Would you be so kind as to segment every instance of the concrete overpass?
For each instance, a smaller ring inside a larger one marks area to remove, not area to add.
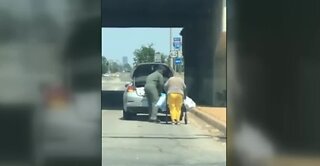
[[[228,10],[228,38],[228,145],[232,149],[233,133],[242,122],[248,122],[267,133],[281,150],[288,151],[319,152],[320,146],[320,137],[317,126],[320,126],[319,115],[320,81],[319,77],[320,60],[318,44],[320,40],[319,22],[312,18],[320,15],[316,4],[302,3],[275,3],[271,1],[244,1],[228,0]],[[189,94],[199,104],[219,105],[216,93],[225,88],[225,67],[218,67],[225,65],[226,58],[223,46],[225,42],[221,36],[221,29],[222,1],[218,0],[152,0],[102,0],[102,27],[183,27],[183,39],[186,68],[186,81],[190,89]],[[107,99],[114,98],[122,98],[118,92],[116,97],[113,92],[102,97]],[[86,29],[82,26],[76,26],[80,29]],[[89,42],[85,38],[82,43]],[[94,81],[99,84],[101,79]],[[96,48],[97,53],[102,49]],[[97,73],[101,70],[97,66]],[[100,47],[100,42],[95,46]],[[116,104],[121,105],[121,100]],[[82,30],[79,36],[83,36]],[[224,86],[219,86],[220,82]]]
[[[195,100],[198,104],[202,104],[214,106],[226,106],[226,46],[225,35],[222,31],[223,6],[226,4],[221,0],[163,0],[159,1],[141,0],[102,0],[102,27],[183,27],[181,34],[183,37],[183,50],[185,62],[185,80],[188,87],[188,95]]]
[[[243,1],[229,0],[228,5],[228,37],[228,135],[228,139],[233,139],[232,131],[236,131],[242,122],[248,122],[267,134],[282,151],[298,151],[319,153],[320,143],[313,140],[320,140],[320,135],[315,126],[319,126],[320,88],[319,70],[320,66],[319,53],[319,22],[312,18],[320,16],[315,4],[303,3],[288,3],[268,1]],[[225,80],[226,58],[223,46],[225,42],[221,36],[223,0],[153,0],[102,0],[102,27],[184,27],[182,32],[184,49],[186,83],[189,87],[189,95],[196,100],[198,104],[207,104],[215,106],[220,106],[217,93],[222,91],[226,86]],[[228,140],[228,145],[232,149],[232,140]]]

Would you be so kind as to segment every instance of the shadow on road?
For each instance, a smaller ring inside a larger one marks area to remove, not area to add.
[[[123,106],[123,95],[124,91],[101,91],[101,107],[102,109],[113,110],[118,110],[118,109],[122,110]]]
[[[148,115],[146,114],[139,114],[133,118],[129,120],[124,120],[123,117],[119,118],[120,120],[129,121],[139,121],[148,122]],[[158,115],[158,119],[162,122],[159,123],[163,124],[167,124],[164,122],[166,122],[166,118],[167,118],[168,124],[171,124],[170,116],[167,117],[164,115],[160,115],[162,114]]]

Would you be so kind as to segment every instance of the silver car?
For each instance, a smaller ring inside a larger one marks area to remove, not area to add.
[[[164,66],[167,70],[165,71],[163,75],[164,77],[164,81],[167,81],[173,74],[174,73],[172,69],[167,65],[163,63],[144,63],[136,66],[131,74],[131,78],[132,80],[131,82],[126,84],[126,88],[124,92],[123,99],[123,119],[131,119],[135,117],[138,113],[148,113],[148,104],[147,99],[145,95],[144,86],[146,82],[146,79],[148,75],[155,71],[157,66],[160,65]]]

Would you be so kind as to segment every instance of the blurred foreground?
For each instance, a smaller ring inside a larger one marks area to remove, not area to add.
[[[16,1],[6,0],[0,2],[0,19],[3,23],[0,30],[0,127],[2,132],[0,139],[0,165],[101,165],[101,136],[100,103],[101,97],[100,90],[101,66],[96,64],[101,64],[100,19],[100,1],[75,1],[25,0]]]

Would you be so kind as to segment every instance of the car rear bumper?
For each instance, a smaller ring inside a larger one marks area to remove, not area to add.
[[[132,92],[130,93],[126,93],[124,94],[125,98],[124,107],[125,111],[132,113],[144,113],[148,114],[149,113],[148,109],[148,105],[147,98],[144,96],[140,96],[135,93],[136,92]],[[157,111],[160,113],[161,113],[161,110]]]
[[[144,113],[148,114],[149,113],[148,108],[149,107],[127,107],[127,111],[131,113]]]
[[[148,107],[128,107],[127,110],[128,112],[137,114],[140,113],[145,114],[149,114],[149,112]],[[158,113],[159,114],[165,114],[165,112],[162,112],[159,108]]]
[[[133,101],[135,100],[128,100],[126,104],[127,107],[140,107],[145,108],[143,107],[147,108],[148,106],[148,105],[147,101],[137,100]]]
[[[147,108],[148,106],[147,98],[142,96],[138,96],[137,94],[133,93],[127,93],[126,96],[126,100],[125,100],[126,102],[125,103],[126,107],[132,107]]]

